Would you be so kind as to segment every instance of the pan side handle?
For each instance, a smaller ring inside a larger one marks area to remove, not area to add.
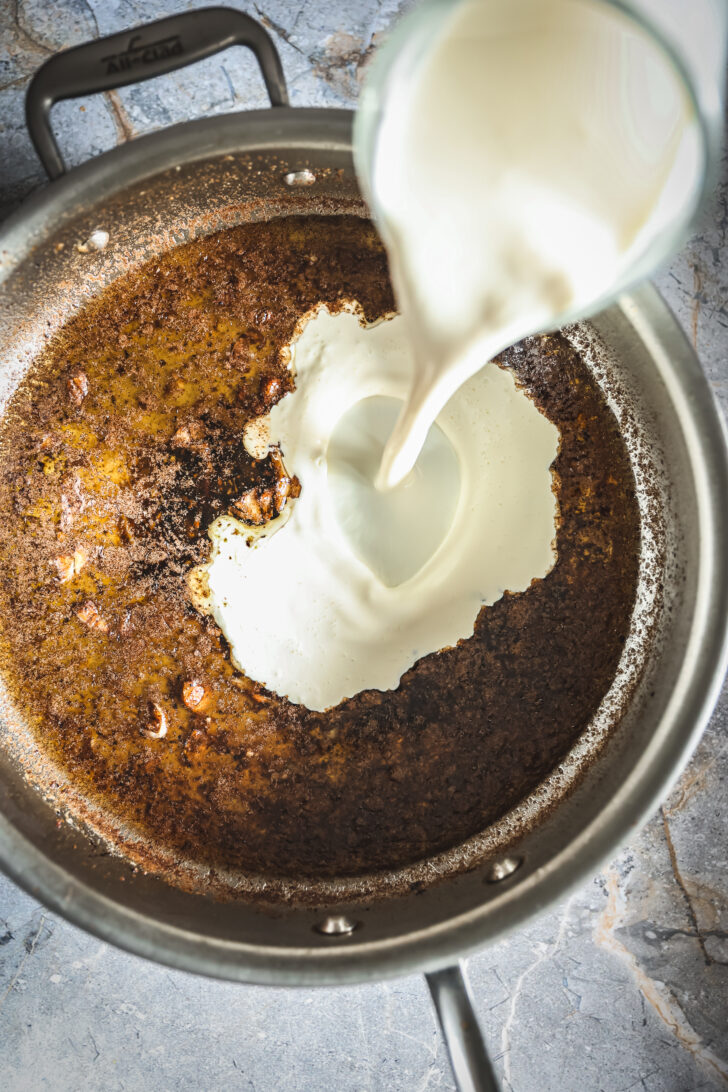
[[[50,123],[50,109],[58,101],[110,90],[171,72],[234,45],[246,46],[254,53],[259,64],[272,106],[288,106],[288,95],[280,59],[269,35],[259,23],[242,12],[226,7],[209,7],[164,18],[124,32],[94,40],[56,54],[43,64],[32,79],[26,95],[26,123],[35,148],[50,178],[55,179],[64,173],[65,166]]]
[[[432,998],[440,1027],[442,1031],[458,1092],[500,1092],[500,1086],[492,1066],[473,1006],[471,993],[464,965],[461,961],[456,965],[425,975]]]

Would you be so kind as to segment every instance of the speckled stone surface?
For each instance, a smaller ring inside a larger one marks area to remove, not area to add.
[[[607,869],[552,912],[471,960],[470,974],[480,1018],[506,1089],[516,1092],[705,1092],[728,1088],[728,695],[725,691],[707,733],[675,792],[645,828]],[[64,923],[0,875],[0,1088],[5,1092],[101,1090],[343,1090],[341,1091],[453,1089],[452,1080],[423,979],[414,977],[383,985],[320,991],[274,990],[221,984],[165,969],[115,950]],[[173,0],[0,0],[0,217],[44,180],[23,124],[23,94],[29,76],[51,51],[195,5]],[[266,104],[259,76],[247,52],[234,49],[178,74],[103,96],[58,106],[53,114],[67,161],[75,164],[123,139],[189,117]],[[266,22],[279,46],[294,105],[353,106],[365,66],[378,39],[404,6],[389,1],[261,0],[261,4],[237,5]],[[692,240],[657,281],[696,346],[724,409],[728,408],[728,188],[724,170],[723,187]]]

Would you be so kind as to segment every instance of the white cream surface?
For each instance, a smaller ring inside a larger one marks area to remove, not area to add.
[[[692,211],[702,167],[702,147],[690,102],[669,60],[648,34],[612,5],[594,0],[467,0],[453,5],[438,33],[423,41],[415,32],[403,45],[388,76],[372,162],[364,166],[376,217],[388,250],[397,304],[405,319],[417,362],[406,404],[385,451],[378,482],[384,490],[408,474],[432,422],[459,386],[508,345],[592,310],[627,279],[652,272],[639,266],[651,243]]]
[[[367,327],[353,309],[332,315],[323,307],[308,317],[290,352],[296,388],[245,433],[248,448],[260,458],[268,443],[280,446],[287,470],[300,478],[302,494],[259,534],[227,515],[209,529],[214,548],[207,568],[208,605],[229,642],[234,662],[245,674],[279,694],[319,711],[367,689],[391,690],[416,660],[471,635],[481,606],[498,600],[506,590],[521,591],[552,568],[557,507],[549,468],[558,451],[559,432],[516,385],[510,373],[491,363],[470,379],[443,408],[420,460],[390,509],[371,481],[390,424],[412,384],[414,361],[404,321],[399,315]]]

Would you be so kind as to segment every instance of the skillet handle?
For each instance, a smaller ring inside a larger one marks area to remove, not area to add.
[[[472,1003],[472,998],[463,962],[456,965],[425,975],[446,1046],[458,1092],[500,1092],[500,1085],[494,1072]]]
[[[280,59],[269,35],[259,23],[244,13],[227,7],[209,7],[172,16],[117,34],[101,38],[58,53],[45,62],[33,77],[26,94],[26,122],[34,146],[50,178],[55,179],[65,172],[65,166],[50,124],[50,111],[54,103],[62,100],[110,90],[171,72],[234,45],[244,45],[252,50],[258,61],[272,106],[288,106],[288,95]]]

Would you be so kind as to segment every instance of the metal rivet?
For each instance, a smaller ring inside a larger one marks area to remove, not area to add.
[[[344,915],[331,915],[313,926],[314,930],[326,936],[344,936],[349,935],[359,927],[360,923],[352,920]]]
[[[491,863],[486,870],[485,881],[489,883],[498,883],[513,875],[523,864],[523,857],[510,856]]]
[[[289,172],[284,177],[285,183],[289,186],[309,186],[314,184],[316,180],[315,174],[307,168],[302,170]]]

